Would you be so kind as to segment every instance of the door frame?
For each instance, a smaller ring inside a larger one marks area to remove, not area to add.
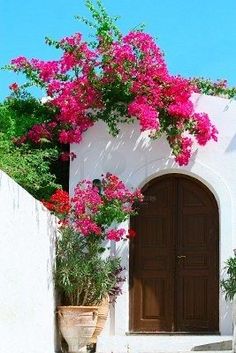
[[[218,237],[217,257],[218,259],[217,263],[218,281],[218,294],[217,292],[219,302],[218,309],[218,327],[220,331],[220,320],[221,316],[220,307],[220,302],[221,298],[220,291],[220,253],[221,249],[220,229],[220,209],[218,203],[214,194],[210,188],[206,184],[195,177],[184,173],[177,173],[173,171],[168,173],[158,175],[154,177],[149,180],[141,187],[141,191],[143,192],[154,184],[155,184],[157,180],[165,179],[169,177],[173,177],[180,178],[193,181],[196,184],[200,185],[203,190],[207,193],[211,200],[215,204],[215,208],[217,211],[217,229],[216,229]],[[133,251],[135,239],[129,242],[129,311],[129,323],[128,321],[129,328],[129,332],[135,334],[146,333],[144,332],[132,332],[132,328],[133,324],[132,319],[133,319],[132,310],[132,296],[134,295],[132,285],[133,280],[132,276],[133,272],[133,259],[134,251]],[[216,334],[220,332],[207,332],[191,332],[187,333],[187,334],[192,335],[199,335],[200,333],[205,334]],[[166,332],[166,334],[173,334],[171,335],[180,334],[186,334],[186,332]],[[146,334],[165,334],[165,331],[160,331],[158,332],[149,332]],[[174,311],[173,313],[176,318],[176,306],[174,303]],[[174,301],[176,301],[176,294],[174,297]],[[131,226],[132,228],[132,221],[130,221]],[[176,291],[176,286],[173,290]]]

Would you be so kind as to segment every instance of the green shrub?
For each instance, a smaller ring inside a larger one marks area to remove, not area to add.
[[[221,282],[221,286],[225,294],[225,298],[229,300],[232,300],[236,294],[236,256],[232,257],[231,257],[226,261],[226,265],[225,267],[227,278],[222,280]]]
[[[112,295],[117,284],[117,278],[116,274],[121,270],[120,262],[120,258],[112,257],[104,258],[101,253],[105,250],[101,246],[100,238],[96,239],[93,236],[85,237],[76,232],[70,227],[61,228],[61,234],[57,242],[55,279],[57,287],[62,296],[63,305],[96,305],[100,303],[105,296]]]
[[[52,146],[46,143],[36,146],[31,145],[27,143],[22,145],[17,146],[14,142],[15,138],[21,136],[27,132],[30,127],[44,119],[46,114],[53,114],[39,102],[33,98],[28,97],[25,99],[9,98],[0,105],[0,169],[5,172],[37,199],[47,198],[52,194],[54,190],[62,186],[57,181],[58,177],[52,171],[52,167],[58,159],[60,150],[59,146]]]

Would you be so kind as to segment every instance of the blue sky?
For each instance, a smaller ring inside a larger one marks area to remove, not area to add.
[[[223,78],[228,80],[230,85],[236,85],[236,27],[235,23],[236,5],[236,0],[107,0],[102,1],[110,14],[120,15],[119,26],[124,33],[133,28],[140,23],[146,23],[146,31],[157,37],[158,42],[165,54],[169,69],[174,74],[180,74],[186,77],[201,76],[213,79]],[[0,66],[7,64],[12,58],[23,55],[29,58],[54,59],[58,55],[56,49],[51,48],[44,44],[44,37],[48,36],[57,39],[75,32],[81,32],[88,36],[88,29],[73,18],[76,14],[86,15],[87,11],[82,0],[0,0],[0,11],[1,15],[0,28]],[[8,87],[10,83],[17,82],[18,78],[16,74],[0,71],[0,100],[2,101],[9,93]]]

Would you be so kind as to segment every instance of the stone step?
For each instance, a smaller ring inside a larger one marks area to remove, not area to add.
[[[143,351],[138,350],[134,351],[128,350],[125,351],[121,350],[106,350],[101,352],[101,351],[96,350],[96,353],[167,353],[166,351],[153,350],[151,351]],[[217,350],[201,351],[201,353],[234,353],[232,349],[228,350],[228,349],[226,350]],[[168,351],[168,353],[188,353],[193,352],[191,351],[185,351],[179,350],[181,351]]]
[[[226,341],[217,342],[213,343],[205,344],[197,346],[192,349],[194,351],[202,351],[200,352],[209,351],[228,351],[232,350],[232,340],[228,340]]]
[[[206,351],[201,351],[201,353],[235,353],[231,351],[233,350],[210,350]],[[91,348],[87,347],[87,349],[81,350],[81,353],[98,353],[98,351],[99,350],[95,350],[95,347]],[[170,351],[167,353],[190,353],[193,351]],[[65,349],[60,349],[55,351],[55,353],[63,353],[67,352],[67,345]],[[107,351],[101,352],[99,351],[101,353],[113,353],[113,350],[105,350]],[[161,351],[156,350],[151,353],[166,353],[166,351],[161,352]],[[117,351],[117,353],[126,353],[129,351]],[[139,353],[150,353],[150,351],[143,351]]]
[[[103,336],[100,341],[98,337],[97,348],[97,353],[178,353],[183,353],[192,351],[211,352],[221,352],[226,353],[227,351],[232,352],[232,336],[209,335],[176,335],[178,336],[170,335],[128,335],[126,336]]]

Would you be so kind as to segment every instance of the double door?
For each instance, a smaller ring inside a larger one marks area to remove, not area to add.
[[[137,235],[130,245],[130,332],[218,332],[219,308],[219,275],[218,264],[219,260],[218,249],[219,245],[218,214],[218,208],[213,194],[201,183],[194,179],[178,174],[172,174],[155,179],[144,188],[144,202],[140,207],[138,215],[131,218],[131,227],[136,230]]]

